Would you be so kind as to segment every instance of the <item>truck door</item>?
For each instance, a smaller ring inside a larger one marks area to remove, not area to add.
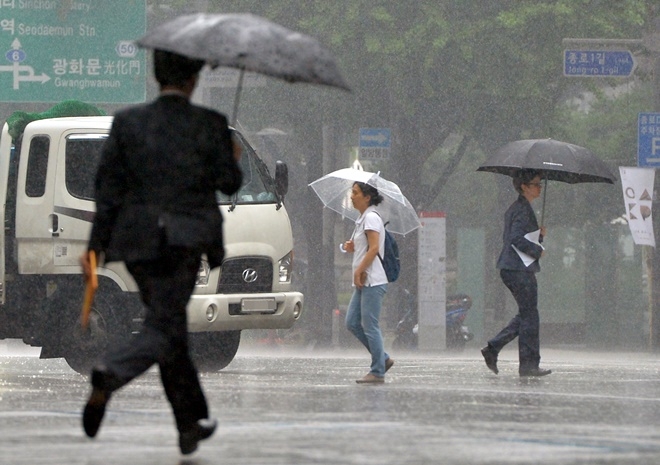
[[[9,173],[14,152],[12,140],[8,132],[8,126],[5,122],[0,139],[0,222],[3,227],[0,227],[0,305],[4,305],[6,298],[6,268],[7,264],[6,249],[8,239],[6,236],[9,224],[14,222],[7,217],[9,215],[14,215],[13,209],[7,210],[7,200],[9,177]]]
[[[57,230],[53,235],[54,240],[53,263],[57,273],[65,273],[80,272],[79,257],[86,248],[95,211],[94,194],[94,180],[100,158],[102,145],[107,138],[107,132],[100,130],[88,130],[84,132],[80,131],[65,133],[60,142],[60,155],[57,160],[53,212],[53,219]]]
[[[93,189],[94,177],[100,156],[101,147],[107,136],[107,129],[81,129],[79,130],[53,131],[52,135],[34,134],[26,130],[21,151],[17,193],[16,226],[17,253],[19,273],[35,274],[80,273],[79,258],[86,247],[94,214]]]
[[[15,226],[16,242],[15,254],[19,273],[24,274],[33,274],[52,273],[54,236],[57,234],[56,221],[53,214],[53,202],[55,163],[53,144],[49,135],[25,131],[20,148],[20,153],[18,179],[16,191],[16,222]]]

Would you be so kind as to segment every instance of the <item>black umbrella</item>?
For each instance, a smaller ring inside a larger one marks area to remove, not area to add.
[[[263,18],[249,14],[219,14],[197,13],[182,16],[158,26],[137,41],[137,45],[144,48],[165,50],[192,58],[206,61],[213,69],[218,66],[236,68],[241,71],[234,107],[233,123],[235,123],[243,75],[245,71],[258,73],[278,78],[290,82],[305,82],[337,87],[346,90],[350,90],[340,73],[333,57],[316,39],[301,33],[290,30]]]
[[[545,183],[541,224],[543,224],[543,217],[548,179],[572,184],[576,183],[597,182],[613,184],[616,178],[610,171],[606,165],[589,150],[583,147],[568,143],[551,139],[526,139],[509,143],[497,150],[477,171],[484,171],[498,173],[513,176],[521,169],[532,169],[540,171]]]

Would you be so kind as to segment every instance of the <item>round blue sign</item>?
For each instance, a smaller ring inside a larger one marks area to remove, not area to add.
[[[13,49],[8,51],[7,51],[5,55],[6,59],[10,62],[21,62],[25,60],[26,58],[26,54],[23,50],[17,49]]]

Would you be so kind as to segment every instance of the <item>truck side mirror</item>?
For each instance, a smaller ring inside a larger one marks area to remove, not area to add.
[[[286,163],[278,160],[276,163],[275,172],[275,181],[276,191],[282,200],[288,191],[288,167]]]

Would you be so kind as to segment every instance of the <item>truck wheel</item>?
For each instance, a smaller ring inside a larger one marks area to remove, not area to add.
[[[89,323],[87,330],[82,330],[79,318],[71,318],[67,333],[68,337],[63,351],[65,360],[72,369],[81,374],[89,374],[94,363],[104,350],[108,341],[107,323],[103,315],[94,309],[90,312]]]
[[[197,368],[201,371],[217,371],[226,367],[234,358],[240,343],[241,331],[237,331],[189,333],[189,344],[191,356]]]

